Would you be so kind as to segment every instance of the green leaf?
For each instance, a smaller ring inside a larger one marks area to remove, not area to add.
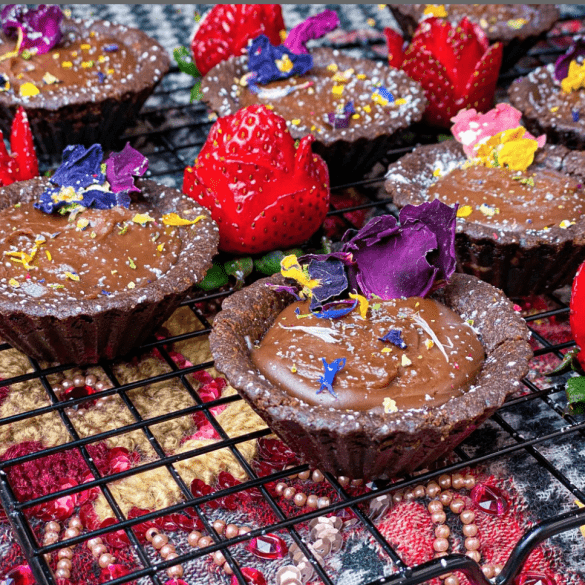
[[[571,377],[567,382],[566,388],[566,392],[571,414],[585,414],[585,376]]]
[[[280,250],[277,250],[269,252],[269,253],[254,261],[255,269],[266,275],[270,276],[280,271],[280,264],[281,260],[285,257],[285,253]]]
[[[564,355],[562,362],[553,370],[545,374],[545,375],[549,377],[561,375],[566,373],[570,371],[580,371],[579,369],[580,367],[576,357],[580,350],[580,347],[575,347]]]
[[[173,50],[173,55],[176,62],[180,70],[185,73],[197,78],[202,77],[196,65],[192,60],[191,52],[187,47],[183,46],[179,46]]]
[[[254,266],[252,258],[248,257],[238,258],[224,263],[225,272],[229,275],[235,277],[236,281],[235,289],[239,289],[244,285],[246,277],[252,273]]]
[[[201,282],[197,283],[197,287],[205,291],[210,291],[221,287],[229,283],[228,276],[222,266],[218,264],[213,264],[211,268],[207,272],[204,278]]]
[[[191,90],[190,97],[190,103],[197,102],[195,101],[199,101],[202,99],[203,95],[201,91],[201,80],[200,80],[195,83],[195,84]]]

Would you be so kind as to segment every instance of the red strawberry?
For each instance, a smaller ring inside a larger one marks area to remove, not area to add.
[[[404,39],[399,33],[388,27],[385,27],[384,32],[386,37],[388,50],[388,62],[391,67],[400,68],[402,64],[404,56],[403,46],[404,44]]]
[[[16,160],[18,164],[18,171],[15,180],[20,181],[30,179],[38,175],[38,163],[34,147],[32,134],[26,112],[21,105],[17,111],[12,123],[10,143],[12,155]]]
[[[501,66],[503,47],[501,43],[497,43],[490,47],[486,36],[480,27],[473,24],[465,18],[455,27],[443,19],[432,17],[421,22],[414,35],[410,45],[405,52],[402,68],[410,77],[422,84],[429,103],[424,118],[431,124],[444,127],[450,126],[450,120],[462,109],[472,107],[484,113],[492,106],[498,74]]]
[[[319,228],[325,217],[329,203],[329,186],[328,169],[322,158],[312,152],[311,147],[314,138],[310,135],[301,139],[297,149],[283,119],[260,104],[239,110],[235,115],[221,118],[215,123],[194,165],[185,170],[183,191],[209,209],[220,230],[220,249],[229,253],[251,254],[292,247],[305,241]]]
[[[194,62],[202,75],[206,74],[212,67],[232,56],[240,56],[250,41],[261,34],[265,34],[274,46],[281,44],[280,32],[285,30],[281,8],[279,4],[218,4],[205,14],[195,31],[191,44]]]

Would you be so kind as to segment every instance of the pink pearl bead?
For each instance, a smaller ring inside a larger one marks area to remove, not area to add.
[[[215,520],[212,525],[215,531],[220,535],[224,533],[226,526],[226,522],[222,520]]]
[[[438,525],[435,529],[435,537],[438,538],[448,538],[451,532],[449,526],[448,526],[444,524],[440,524],[442,525]]]
[[[59,559],[71,559],[73,556],[73,552],[71,548],[63,548],[58,551],[58,555],[57,555]]]
[[[213,560],[216,565],[221,566],[226,562],[226,561],[225,557],[221,551],[215,551],[213,554]]]
[[[64,535],[64,539],[68,539],[73,538],[79,535],[79,530],[75,528],[69,528],[65,531]]]
[[[279,482],[275,487],[275,491],[277,495],[281,496],[286,488],[287,490],[287,484],[283,483],[284,482]]]
[[[465,548],[470,551],[475,551],[479,550],[481,544],[479,539],[474,537],[469,537],[465,539]]]
[[[498,576],[501,572],[503,568],[503,565],[499,564],[494,564],[494,576]]]
[[[318,504],[318,500],[319,498],[315,495],[309,495],[307,499],[306,505],[310,508],[317,508]]]
[[[468,474],[464,477],[465,484],[465,488],[469,490],[473,489],[474,486],[475,488],[476,483],[475,479],[472,475]]]
[[[446,585],[460,585],[460,582],[458,578],[454,575],[450,575],[450,576],[446,578],[444,582],[445,584]]]
[[[66,378],[62,380],[61,384],[64,389],[67,389],[73,386],[74,385],[72,380],[67,378]]]
[[[427,507],[429,511],[431,514],[441,512],[443,511],[443,505],[440,501],[436,500],[432,500],[428,505]]]
[[[444,524],[446,521],[446,514],[443,512],[437,512],[432,514],[431,515],[431,519],[433,523],[438,524]]]
[[[184,572],[183,567],[180,565],[176,565],[167,569],[167,575],[172,578],[180,578],[183,576]]]
[[[470,550],[472,551],[468,551],[464,554],[470,558],[472,558],[475,562],[479,563],[481,559],[481,556],[479,552],[475,550]]]
[[[106,388],[107,384],[105,381],[100,381],[102,380],[95,382],[94,388],[99,391],[103,391]]]
[[[423,485],[419,485],[414,488],[414,495],[416,499],[420,499],[426,496],[426,489]]]
[[[93,538],[88,540],[86,544],[88,549],[92,549],[95,545],[104,543],[101,537],[95,537]]]
[[[96,376],[90,374],[85,377],[85,385],[95,388],[95,383],[96,385],[97,380]]]
[[[452,487],[457,490],[461,489],[466,486],[465,485],[465,481],[462,475],[460,474],[453,474],[452,479]]]
[[[239,528],[239,533],[240,535],[249,533],[253,529],[247,526],[243,526]]]
[[[449,546],[449,541],[445,538],[436,538],[433,542],[433,549],[437,552],[444,552],[448,550]]]
[[[403,501],[404,493],[400,490],[398,491],[392,495],[392,499],[394,503],[399,503]]]
[[[494,567],[490,564],[487,564],[482,567],[482,571],[485,577],[489,579],[492,579],[495,575]]]
[[[427,495],[431,498],[435,498],[441,491],[441,489],[439,485],[435,482],[429,482],[429,483],[426,488],[426,495]]]
[[[458,499],[454,499],[450,504],[450,508],[452,512],[458,514],[462,511],[465,506],[465,505],[464,501]]]
[[[179,555],[175,552],[168,554],[165,560],[169,561],[175,559],[176,557],[177,559]]]
[[[289,500],[293,499],[294,496],[297,490],[293,487],[287,487],[283,492],[283,494],[282,494],[285,499]]]
[[[101,544],[96,544],[91,550],[92,555],[96,558],[98,558],[102,555],[107,552],[107,548],[105,545]]]
[[[83,524],[78,516],[72,516],[68,524],[69,529],[70,528],[74,528],[81,531],[83,528]]]
[[[113,564],[115,561],[115,557],[108,553],[104,553],[106,554],[101,555],[98,560],[98,563],[101,568],[107,568],[109,564]]]
[[[230,566],[228,562],[226,562],[223,566],[223,571],[228,575],[232,575],[233,573],[233,571]]]
[[[307,500],[307,496],[303,492],[300,492],[296,493],[293,500],[295,505],[299,507],[303,507],[305,504]]]
[[[229,539],[234,538],[239,535],[239,529],[236,525],[232,524],[227,524],[225,532],[225,536]]]
[[[438,480],[439,486],[443,489],[447,489],[451,487],[452,480],[450,475],[445,474],[440,476]]]
[[[150,542],[152,541],[155,536],[159,533],[158,529],[151,527],[152,528],[148,528],[145,532],[145,538]]]
[[[199,540],[197,544],[198,548],[204,548],[211,545],[213,541],[209,536],[202,536]]]
[[[319,509],[327,507],[330,505],[330,499],[327,497],[322,497],[318,498],[317,506]]]
[[[46,524],[45,528],[45,532],[56,532],[58,533],[61,529],[61,527],[59,523],[55,521],[51,521]]]
[[[73,385],[76,387],[81,387],[85,385],[85,377],[81,376],[75,376],[73,379]]]
[[[57,569],[64,569],[71,570],[72,565],[71,560],[67,559],[62,559],[58,561],[57,565]]]
[[[474,522],[475,518],[475,513],[471,510],[464,510],[460,515],[461,522],[464,524],[470,524]]]
[[[464,536],[468,537],[472,537],[476,536],[478,532],[478,528],[477,525],[473,524],[467,524],[462,527],[462,532]]]
[[[318,470],[314,470],[312,473],[311,478],[313,482],[318,483],[324,480],[324,477],[323,473]]]
[[[57,569],[55,572],[55,577],[58,579],[69,579],[70,577],[70,571],[66,569],[60,568],[62,569]]]
[[[152,541],[151,541],[154,548],[158,550],[168,543],[168,537],[164,534],[158,534],[153,537]]]
[[[193,531],[188,534],[188,544],[193,547],[196,547],[200,538],[201,538],[201,533],[198,531]]]
[[[169,555],[175,553],[176,551],[174,545],[170,544],[166,544],[159,551],[161,556],[165,559],[167,559]]]
[[[449,506],[453,499],[453,494],[451,491],[447,490],[448,491],[444,491],[439,494],[439,501],[445,506]]]
[[[344,476],[339,476],[337,479],[339,483],[342,487],[346,487],[350,483],[350,479],[348,477]]]
[[[45,544],[52,544],[58,541],[59,539],[59,534],[56,532],[51,532],[46,532],[43,539]]]
[[[311,472],[309,469],[298,474],[298,478],[302,480],[306,480],[310,478]]]
[[[409,489],[404,492],[404,496],[403,497],[405,501],[410,502],[414,500],[414,494],[413,490]]]

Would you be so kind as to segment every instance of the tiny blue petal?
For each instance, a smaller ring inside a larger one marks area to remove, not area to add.
[[[346,358],[339,358],[330,363],[327,363],[326,359],[322,358],[324,369],[324,374],[319,378],[320,388],[317,392],[318,395],[326,390],[335,398],[339,398],[333,389],[333,385],[336,374],[345,367],[346,362]]]
[[[382,341],[387,341],[395,345],[401,349],[406,349],[407,345],[402,338],[401,334],[402,334],[401,330],[396,329],[392,329],[386,334],[378,340]]]
[[[571,111],[573,122],[578,122],[580,118],[580,114],[579,110],[574,110],[574,109]]]
[[[343,300],[335,301],[322,306],[320,311],[311,313],[316,317],[322,319],[335,319],[343,317],[349,314],[357,307],[358,303],[357,298],[352,300]]]

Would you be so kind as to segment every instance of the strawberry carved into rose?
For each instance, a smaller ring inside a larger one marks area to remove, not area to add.
[[[419,82],[423,87],[429,104],[425,113],[425,119],[428,123],[442,127],[450,127],[450,121],[461,109],[474,108],[480,112],[485,112],[492,106],[496,84],[502,60],[503,45],[499,42],[489,47],[489,42],[482,29],[465,18],[456,27],[440,18],[432,17],[422,21],[414,34],[410,45],[402,52],[401,40],[397,34],[392,31],[386,31],[389,51],[389,64],[394,67],[400,67],[413,79]]]

